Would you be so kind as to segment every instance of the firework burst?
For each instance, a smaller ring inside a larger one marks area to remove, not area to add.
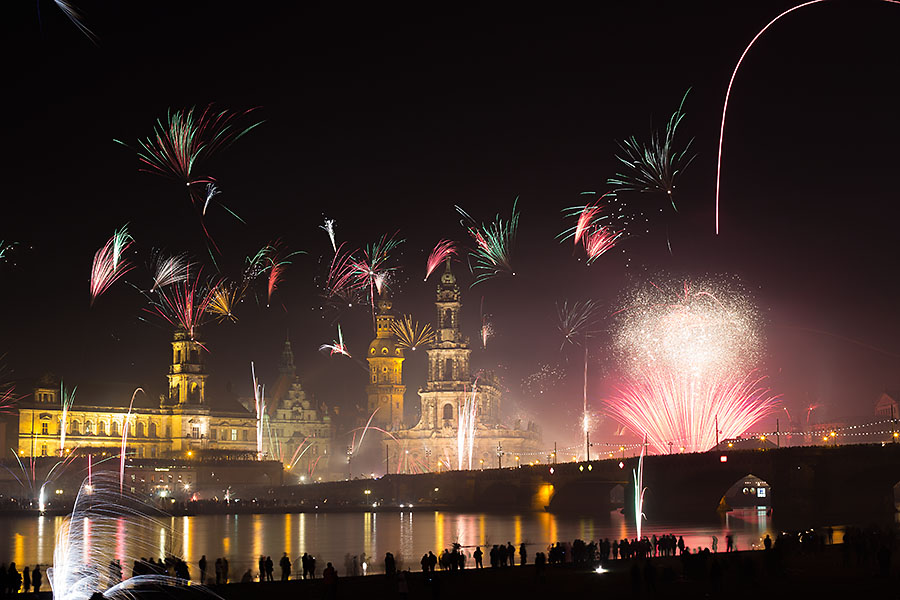
[[[340,354],[350,358],[351,356],[344,342],[340,325],[338,325],[337,328],[338,339],[333,341],[331,344],[324,344],[319,347],[319,351],[329,350],[331,357],[335,354]]]
[[[67,0],[54,0],[55,4],[62,12],[76,27],[87,38],[96,45],[98,44],[98,37],[85,25],[81,14],[73,4]]]
[[[153,285],[151,288],[151,292],[159,288],[164,287],[186,280],[191,266],[187,253],[171,256],[164,256],[160,253],[155,253],[151,260],[151,269],[153,273]]]
[[[689,155],[692,139],[681,152],[675,149],[675,137],[678,126],[684,117],[683,106],[690,89],[685,94],[678,108],[668,121],[664,138],[661,139],[658,131],[653,132],[649,144],[642,144],[633,136],[619,144],[623,156],[615,155],[625,168],[623,172],[608,180],[609,185],[615,186],[616,190],[644,192],[664,192],[675,210],[676,208],[673,195],[675,187],[675,180],[692,162],[694,155]]]
[[[334,226],[335,224],[335,220],[326,217],[323,225],[319,226],[321,230],[322,229],[327,233],[331,243],[336,254],[337,248],[335,237],[335,231]]]
[[[424,280],[425,282],[437,267],[453,256],[457,255],[457,250],[456,243],[450,240],[442,239],[436,245],[429,256],[426,262],[426,274]]]
[[[419,347],[423,347],[432,344],[435,340],[435,334],[428,322],[421,326],[418,321],[414,321],[411,315],[405,315],[403,318],[394,320],[392,324],[392,330],[396,337],[399,346],[415,351]]]
[[[147,310],[161,317],[174,328],[185,331],[194,340],[197,330],[204,320],[208,308],[217,286],[206,286],[201,280],[201,269],[193,279],[189,276],[183,281],[168,287],[157,290],[158,301],[151,301],[151,308]]]
[[[381,293],[387,278],[397,267],[388,267],[391,252],[405,241],[396,239],[396,234],[389,236],[385,234],[374,243],[367,246],[360,259],[351,259],[352,269],[356,289],[369,288],[369,301],[372,311],[373,330],[377,329],[375,315],[375,290]]]
[[[599,305],[592,300],[578,301],[571,303],[567,300],[561,304],[557,303],[557,328],[563,338],[560,350],[564,348],[566,344],[579,345],[585,345],[587,339],[591,338],[596,334],[600,318],[599,313]]]
[[[91,305],[116,281],[123,275],[132,269],[133,265],[123,257],[123,253],[132,245],[134,239],[127,233],[127,225],[115,231],[112,237],[95,254],[92,265],[90,285]]]
[[[475,278],[472,287],[480,283],[503,273],[516,274],[511,265],[511,254],[517,232],[519,214],[517,210],[517,198],[514,202],[509,220],[504,220],[498,214],[492,223],[479,225],[462,207],[456,206],[457,211],[463,218],[461,222],[475,243],[474,247],[469,251],[469,267]]]
[[[720,437],[737,437],[776,408],[776,399],[763,384],[765,378],[755,374],[762,344],[757,312],[747,297],[742,291],[709,283],[695,284],[685,283],[677,287],[649,285],[637,292],[627,308],[618,313],[619,326],[612,341],[626,374],[607,408],[611,415],[634,432],[646,437],[649,444],[659,452],[665,452],[671,442],[691,451],[705,451],[715,445],[717,421]]]
[[[237,318],[234,314],[234,310],[237,304],[241,302],[243,295],[246,290],[242,287],[235,284],[222,281],[213,287],[207,308],[207,312],[215,316],[220,323],[228,320],[232,322],[237,322]]]

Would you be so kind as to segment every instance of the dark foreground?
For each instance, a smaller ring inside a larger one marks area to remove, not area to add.
[[[829,597],[886,598],[900,598],[900,561],[896,551],[886,562],[884,555],[858,556],[837,545],[827,547],[816,553],[781,556],[774,550],[711,555],[705,562],[696,555],[645,560],[612,561],[606,565],[608,572],[600,574],[570,564],[547,566],[539,576],[533,565],[494,569],[437,572],[433,575],[414,571],[407,576],[408,598],[498,599],[580,597],[586,593],[612,597],[678,598],[810,598],[817,594]],[[261,597],[301,599],[332,598],[400,598],[397,576],[372,575],[364,577],[339,578],[332,596],[322,580],[235,584],[215,587],[215,592],[227,600],[256,600]]]

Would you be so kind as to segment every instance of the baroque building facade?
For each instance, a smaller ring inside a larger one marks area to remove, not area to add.
[[[502,387],[497,377],[489,372],[473,377],[470,365],[472,351],[467,337],[463,335],[461,315],[462,301],[459,286],[448,261],[437,287],[435,304],[436,312],[435,340],[427,351],[426,383],[418,392],[421,407],[419,422],[412,427],[396,429],[384,441],[388,470],[403,472],[434,471],[461,468],[486,468],[515,465],[517,456],[538,453],[541,439],[538,427],[530,422],[524,430],[518,424],[510,429],[501,422]],[[474,414],[473,422],[466,424],[467,415]],[[465,431],[460,433],[461,422]],[[475,409],[466,411],[467,406]]]
[[[402,383],[402,367],[404,359],[404,352],[397,342],[394,332],[395,315],[392,311],[392,302],[383,296],[379,301],[376,316],[376,337],[369,346],[367,357],[370,373],[370,381],[366,388],[368,414],[372,415],[372,423],[386,430],[400,430],[403,426],[404,395],[406,388]]]
[[[32,394],[18,402],[18,453],[20,457],[66,456],[77,448],[82,453],[118,454],[127,425],[127,450],[130,456],[141,458],[186,458],[202,452],[223,455],[246,455],[256,450],[256,417],[235,401],[224,397],[211,404],[207,396],[207,372],[203,357],[202,343],[177,330],[171,343],[172,351],[168,374],[168,392],[155,401],[141,391],[118,387],[73,389],[74,401],[64,410],[60,395],[64,392],[55,377],[45,375],[31,384]]]

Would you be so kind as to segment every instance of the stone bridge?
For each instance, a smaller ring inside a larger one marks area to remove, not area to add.
[[[754,475],[769,483],[772,512],[783,523],[845,523],[887,518],[895,512],[893,486],[900,481],[900,444],[826,447],[818,446],[648,456],[644,458],[645,511],[656,521],[669,522],[713,516],[728,488],[748,475]],[[271,488],[266,493],[281,503],[318,506],[322,509],[363,507],[376,502],[383,506],[410,504],[455,510],[542,510],[596,514],[612,511],[611,491],[617,486],[624,486],[626,515],[634,509],[628,499],[633,497],[632,469],[637,467],[637,457],[586,462],[476,471],[458,471],[412,475],[388,475],[383,478]]]

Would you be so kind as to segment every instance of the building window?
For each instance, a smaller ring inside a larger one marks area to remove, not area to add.
[[[213,428],[211,428],[210,431],[210,437],[212,440],[216,440],[217,438],[217,430],[216,430]]]
[[[144,456],[144,448],[139,446],[137,449],[138,457],[143,458]]]
[[[445,360],[445,371],[444,375],[445,375],[444,379],[449,380],[453,378],[453,366],[452,359],[449,358]]]
[[[453,406],[450,404],[445,404],[443,411],[443,420],[453,420]]]
[[[242,429],[242,440],[244,441],[248,441],[248,430],[244,429],[243,431]]]
[[[157,449],[154,445],[150,450],[150,454],[152,458],[156,458],[157,456]]]
[[[110,426],[110,435],[116,437],[119,435],[118,430],[118,423],[114,421],[113,421]]]
[[[157,436],[157,426],[155,423],[151,422],[149,425],[149,437],[154,438],[158,437]]]
[[[71,434],[76,435],[80,434],[80,425],[78,421],[72,421],[71,426]]]
[[[231,441],[238,441],[238,430],[236,429],[231,429]]]
[[[101,421],[98,424],[98,435],[103,436],[107,435],[106,434],[106,427],[105,422]]]
[[[49,435],[49,423],[45,422],[44,421],[41,425],[41,431],[42,435]]]
[[[200,437],[200,430],[198,426],[192,426],[191,435],[192,438],[197,439]]]
[[[137,423],[136,432],[136,436],[139,437],[144,437],[145,431],[143,422],[139,422]]]
[[[85,424],[84,428],[84,432],[87,436],[93,433],[92,421],[86,421]]]
[[[42,444],[41,447],[41,455],[46,457],[48,454],[48,448],[46,444]]]

